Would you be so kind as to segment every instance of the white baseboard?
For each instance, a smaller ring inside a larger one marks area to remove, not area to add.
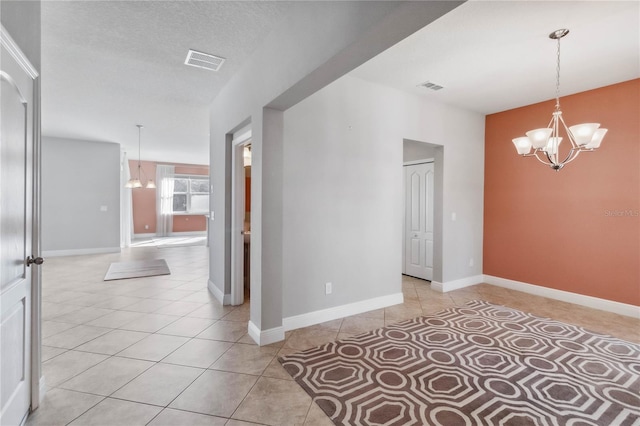
[[[212,294],[221,304],[226,305],[230,305],[231,303],[231,298],[230,294],[225,295],[211,280],[208,280],[208,286],[207,284],[208,289]]]
[[[186,231],[184,232],[173,232],[169,233],[169,236],[173,237],[186,236],[206,236],[208,232],[204,231]]]
[[[248,326],[248,333],[251,338],[260,346],[266,345],[284,340],[285,336],[284,329],[283,327],[278,327],[262,331],[251,321],[249,321]]]
[[[283,318],[283,326],[285,331],[292,330],[317,324],[369,311],[383,308],[403,303],[403,292],[379,297],[339,306],[311,312],[304,314]]]
[[[41,404],[44,399],[45,394],[47,389],[46,388],[45,376],[41,376],[39,382],[39,404]]]
[[[133,235],[133,239],[144,239],[153,238],[157,236],[157,234],[155,233],[137,233]]]
[[[467,287],[484,282],[483,281],[483,275],[477,275],[460,279],[443,283],[438,282],[434,281],[431,282],[431,288],[436,291],[441,292],[447,292]]]
[[[640,319],[640,307],[633,305],[608,300],[594,297],[545,287],[488,275],[483,275],[483,282],[497,286],[511,289],[535,295],[597,309]]]
[[[118,253],[121,251],[120,247],[109,247],[105,248],[96,248],[82,249],[60,250],[42,250],[42,257],[57,257],[79,255],[95,254],[110,253]]]

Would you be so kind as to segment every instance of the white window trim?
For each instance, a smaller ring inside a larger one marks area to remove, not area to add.
[[[179,215],[183,216],[192,215],[204,215],[208,214],[208,209],[200,211],[191,211],[191,195],[205,195],[208,197],[210,196],[209,192],[198,192],[192,193],[190,184],[187,184],[187,192],[178,192],[174,190],[173,195],[180,195],[185,194],[187,199],[187,211],[173,211],[172,215]],[[206,179],[209,183],[210,181],[209,175],[185,174],[175,174],[173,178],[174,180],[179,179],[186,179],[190,180],[194,179],[201,180]],[[206,186],[209,187],[209,184]]]

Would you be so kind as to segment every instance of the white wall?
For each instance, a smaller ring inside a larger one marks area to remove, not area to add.
[[[120,251],[120,144],[44,137],[42,143],[42,247],[46,256]],[[101,206],[106,206],[107,211],[101,211]]]
[[[344,2],[297,2],[292,5],[290,17],[266,39],[253,56],[222,90],[212,104],[210,113],[211,171],[212,192],[210,202],[215,219],[210,222],[210,267],[209,288],[219,299],[230,293],[231,189],[230,158],[230,135],[251,121],[252,133],[252,233],[251,256],[251,323],[259,330],[276,329],[282,325],[282,257],[283,235],[279,228],[282,217],[282,167],[282,112],[293,105],[454,8],[463,2],[380,2],[348,1]]]
[[[286,317],[399,292],[401,288],[401,255],[403,204],[403,138],[444,146],[443,174],[442,278],[444,282],[481,274],[482,254],[484,115],[428,101],[423,98],[346,76],[284,112],[283,227],[283,313]],[[324,296],[324,282],[333,282],[333,295]],[[455,222],[447,220],[453,211],[458,215]],[[469,257],[474,257],[475,267],[469,267]]]
[[[429,144],[423,142],[408,140],[404,140],[403,145],[403,161],[406,162],[416,161],[435,158],[435,148]]]
[[[41,1],[9,0],[2,0],[0,3],[0,19],[2,24],[35,68],[40,72],[41,66]]]

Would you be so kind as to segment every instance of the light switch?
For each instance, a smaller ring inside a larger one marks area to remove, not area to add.
[[[457,218],[457,216],[456,212],[452,212],[451,215],[451,221],[454,221],[455,222]]]
[[[100,207],[100,211],[105,212],[108,210],[108,206],[104,205],[103,205],[101,206]]]

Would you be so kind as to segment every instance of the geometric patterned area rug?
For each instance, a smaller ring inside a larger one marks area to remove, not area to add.
[[[437,314],[415,318],[350,338],[279,358],[282,365],[336,425],[470,425],[551,426],[640,425],[640,345],[587,331],[580,327],[538,317],[516,310],[480,301],[473,301],[464,306],[447,309]]]
[[[104,281],[154,276],[163,275],[168,275],[171,273],[165,259],[151,259],[153,260],[148,260],[125,262],[119,262],[111,263],[104,278]]]

